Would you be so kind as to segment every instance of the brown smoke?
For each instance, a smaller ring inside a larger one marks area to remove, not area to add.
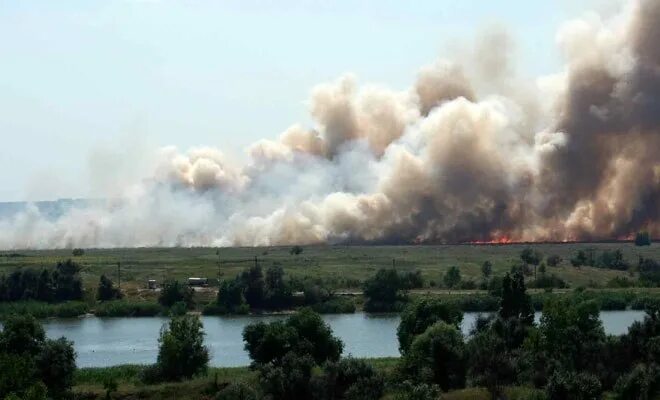
[[[309,105],[316,126],[291,125],[277,140],[262,140],[249,147],[249,163],[239,166],[213,148],[199,148],[184,154],[173,148],[162,149],[154,173],[141,184],[127,188],[124,197],[109,204],[75,209],[55,219],[46,218],[35,208],[0,222],[0,248],[81,246],[264,245],[339,242],[388,243],[618,239],[645,228],[655,237],[660,237],[660,1],[642,0],[630,2],[620,16],[607,21],[594,16],[568,23],[557,36],[566,61],[564,70],[531,83],[516,77],[510,54],[514,44],[504,30],[486,31],[464,64],[440,60],[421,69],[411,90],[399,92],[378,86],[360,86],[351,74],[313,89]]]

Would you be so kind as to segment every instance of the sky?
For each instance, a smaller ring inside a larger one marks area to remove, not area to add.
[[[98,196],[103,191],[97,174],[114,159],[123,160],[113,173],[118,177],[131,175],[148,164],[143,149],[172,145],[184,150],[194,146],[213,146],[239,158],[249,144],[261,138],[274,138],[295,122],[310,124],[306,101],[313,86],[351,72],[362,82],[383,84],[396,89],[409,88],[420,68],[440,57],[449,58],[489,26],[503,26],[515,40],[517,71],[530,79],[557,71],[562,65],[555,44],[555,33],[562,23],[594,9],[603,13],[614,11],[615,0],[472,1],[426,0],[412,2],[385,0],[173,1],[163,0],[63,1],[0,1],[0,202]]]

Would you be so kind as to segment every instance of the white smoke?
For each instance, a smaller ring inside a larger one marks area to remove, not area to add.
[[[412,89],[400,92],[377,86],[361,86],[351,74],[313,88],[309,108],[315,126],[292,125],[275,140],[262,139],[248,148],[248,162],[238,165],[212,147],[197,148],[184,152],[172,147],[160,149],[149,174],[122,189],[119,198],[72,209],[57,218],[48,218],[35,207],[0,220],[0,248],[130,247],[139,246],[248,246],[350,242],[396,243],[507,240],[570,240],[588,238],[616,238],[643,228],[660,235],[657,202],[660,197],[660,123],[644,115],[620,117],[616,112],[633,107],[642,94],[659,104],[658,54],[647,56],[640,43],[659,43],[658,29],[648,29],[649,24],[660,24],[657,4],[638,0],[611,21],[592,15],[566,24],[557,37],[567,66],[556,74],[529,83],[515,76],[509,53],[514,46],[505,31],[495,30],[477,41],[472,55],[459,63],[441,59],[421,68]],[[647,92],[635,94],[632,84],[646,66],[656,67],[656,76],[646,70]],[[616,118],[624,120],[610,133],[606,125]],[[587,168],[587,162],[597,163],[598,168]],[[587,113],[579,113],[584,102]]]

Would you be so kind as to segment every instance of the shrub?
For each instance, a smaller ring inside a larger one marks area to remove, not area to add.
[[[419,383],[414,383],[410,381],[405,381],[402,385],[395,397],[396,400],[422,400],[435,399],[439,398],[441,391],[439,386],[433,384]]]
[[[631,372],[620,377],[617,381],[614,389],[615,395],[615,399],[626,400],[630,399],[647,400],[652,399],[660,390],[660,371],[655,364],[650,365],[638,364]]]
[[[253,388],[248,385],[243,383],[238,382],[236,383],[232,383],[227,386],[216,394],[215,400],[259,400],[256,392]]]
[[[42,348],[35,361],[36,366],[38,371],[38,375],[47,388],[50,396],[56,398],[60,398],[70,389],[73,384],[74,373],[76,369],[75,358],[76,356],[73,347],[73,343],[63,338],[55,340],[46,340],[43,344]]]
[[[317,364],[321,364],[327,360],[334,361],[339,360],[343,347],[341,340],[332,335],[330,327],[322,320],[320,315],[309,309],[303,309],[284,321],[276,321],[268,324],[264,323],[258,323],[249,325],[244,329],[243,336],[245,347],[254,363],[259,364],[265,364],[271,362],[280,362],[287,353],[292,351],[298,354],[309,354]]]
[[[407,351],[416,336],[423,333],[431,326],[437,322],[443,321],[458,328],[464,316],[455,304],[445,302],[435,299],[422,299],[407,306],[401,316],[401,321],[397,330],[397,335],[399,343],[399,349],[403,354]]]
[[[460,269],[455,266],[451,266],[447,271],[443,277],[443,282],[446,288],[451,289],[455,287],[461,282],[461,278]]]
[[[164,326],[159,336],[159,351],[156,366],[160,378],[167,381],[175,381],[192,377],[207,371],[209,357],[209,353],[203,342],[204,337],[203,326],[198,316],[187,315],[185,316],[172,318],[168,326]]]
[[[321,314],[337,314],[354,313],[356,309],[355,303],[350,299],[344,298],[335,297],[323,302],[315,304],[312,307],[313,310]]]
[[[97,317],[149,317],[158,315],[162,313],[162,309],[161,305],[155,302],[141,301],[134,301],[114,300],[116,301],[105,302],[100,304],[95,308],[94,313]]]
[[[538,278],[531,283],[529,287],[540,288],[567,288],[568,284],[564,280],[553,274],[551,275],[543,275]]]
[[[556,372],[550,378],[546,389],[549,400],[593,400],[600,399],[603,391],[600,383],[596,376],[585,373],[578,373],[580,374]]]
[[[190,309],[193,305],[193,289],[175,280],[166,280],[164,283],[159,296],[158,301],[161,305],[168,308],[172,307],[175,303],[183,301]]]
[[[365,400],[381,398],[384,386],[383,377],[369,364],[363,360],[354,359],[349,357],[336,362],[330,362],[326,364],[324,368],[323,385],[323,390],[330,399],[363,399]]]
[[[556,267],[560,265],[562,261],[562,258],[558,255],[554,254],[547,257],[547,265],[551,267]]]
[[[263,364],[258,366],[259,376],[259,381],[262,389],[269,399],[276,400],[307,399],[313,398],[310,382],[314,365],[314,360],[310,355],[298,354],[291,351],[284,355],[279,363],[271,363]]]
[[[443,391],[464,387],[466,374],[465,351],[462,333],[454,325],[449,325],[444,322],[437,322],[415,338],[402,359],[402,368],[407,375],[419,382],[438,384]]]
[[[364,309],[368,312],[388,312],[400,310],[407,299],[404,286],[398,273],[393,269],[380,269],[375,276],[367,280],[363,286],[365,301]]]
[[[97,292],[97,299],[101,301],[105,301],[119,299],[122,297],[121,291],[117,288],[115,288],[112,281],[104,275],[101,275]]]
[[[74,248],[72,251],[72,255],[76,257],[78,257],[84,255],[84,249],[80,248]]]

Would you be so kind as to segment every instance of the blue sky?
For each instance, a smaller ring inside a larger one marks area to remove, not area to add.
[[[61,197],[90,197],[90,165],[101,149],[110,148],[119,153],[137,144],[148,146],[176,145],[183,149],[199,145],[215,146],[234,154],[261,137],[273,138],[294,122],[309,123],[305,102],[312,86],[351,71],[363,82],[378,82],[401,90],[411,85],[418,69],[444,54],[448,46],[468,45],[478,30],[493,24],[504,25],[516,40],[518,71],[531,77],[554,72],[561,66],[554,44],[556,31],[562,22],[590,10],[610,7],[614,1],[596,0],[573,2],[566,0],[526,1],[476,1],[434,0],[413,2],[381,0],[326,1],[278,0],[208,1],[128,0],[106,1],[0,1],[0,201],[51,199]]]

